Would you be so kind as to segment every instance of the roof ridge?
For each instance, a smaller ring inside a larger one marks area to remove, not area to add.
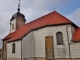
[[[42,16],[40,16],[40,17],[33,20],[25,24],[31,23],[37,20],[50,14],[54,12],[53,10],[52,12],[45,14]]]
[[[31,23],[37,20],[50,14],[53,13],[52,16],[54,13],[55,12],[61,16],[65,18],[69,21],[73,23],[73,22],[66,17],[56,11],[52,11],[52,12],[46,14],[42,16],[31,21],[25,24],[27,24]],[[50,17],[50,19],[51,19],[51,18]]]
[[[47,25],[51,18],[53,17],[54,13],[52,15],[48,21],[46,25]],[[54,11],[55,12],[55,11]]]
[[[12,37],[14,35],[11,35],[12,38],[8,40],[12,41],[16,41],[14,40],[19,39],[21,38],[30,31],[31,31],[38,28],[50,25],[55,25],[67,23],[71,23],[72,22],[61,14],[55,11],[52,12],[47,14],[36,19],[23,25],[17,30],[16,31],[15,35],[16,36]],[[9,35],[8,37],[10,37]]]
[[[60,13],[59,13],[56,11],[55,10],[56,13],[65,18],[71,22],[73,23],[71,20],[64,16]]]

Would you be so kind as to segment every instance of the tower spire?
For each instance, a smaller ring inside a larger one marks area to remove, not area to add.
[[[18,7],[17,11],[18,10],[19,13],[20,9],[20,0],[19,0]]]

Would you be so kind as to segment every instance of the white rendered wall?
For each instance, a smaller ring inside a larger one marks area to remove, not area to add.
[[[80,58],[80,42],[72,42],[70,45],[71,49],[70,47],[71,51],[71,58]],[[75,29],[72,25],[73,36],[74,35]]]
[[[45,57],[45,36],[49,35],[48,34],[48,27],[45,27],[34,31],[34,35],[35,47],[34,45],[35,49],[35,57]]]
[[[75,42],[77,43],[71,43],[70,47],[71,45],[71,58],[80,58],[80,42]]]
[[[73,36],[76,28],[72,26],[71,25],[72,34]]]
[[[48,27],[48,36],[52,35],[53,36],[53,43],[54,43],[54,52],[55,54],[54,55],[55,55],[55,58],[69,58],[69,45],[68,45],[68,37],[69,37],[69,43],[71,43],[71,38],[72,38],[71,25],[54,26],[54,27],[52,26],[52,27]],[[57,45],[57,39],[56,39],[56,34],[57,32],[62,32],[63,33],[63,43],[64,43],[64,45]],[[67,37],[67,32],[66,29],[68,30],[68,37]],[[66,28],[66,27],[68,27]]]
[[[13,42],[7,43],[7,58],[21,58],[21,41],[17,41]],[[15,43],[15,53],[12,53],[12,44]]]
[[[31,57],[45,57],[45,37],[48,36],[53,36],[54,50],[55,59],[56,58],[69,58],[69,48],[67,34],[66,27],[67,27],[69,38],[69,43],[71,43],[72,35],[71,29],[71,25],[63,25],[59,26],[50,26],[39,29],[36,30],[31,32],[26,36],[24,37],[22,41],[23,41],[23,56],[24,58]],[[58,32],[62,32],[63,34],[63,39],[64,45],[57,45],[56,34]]]
[[[71,29],[74,29],[73,33],[75,30],[74,26],[73,28],[70,28],[73,26],[69,25],[62,25],[60,26],[50,26],[38,29],[31,32],[26,35],[22,40],[22,58],[38,57],[45,57],[45,37],[48,36],[53,36],[54,51],[54,57],[57,58],[70,58],[69,51],[69,45],[70,44],[71,49],[70,53],[71,51],[71,57],[74,58],[79,58],[80,56],[80,51],[79,53],[80,49],[80,46],[79,48],[80,43],[73,43],[71,42],[72,38],[72,30]],[[7,43],[7,57],[11,57],[20,58],[21,56],[21,41],[15,41],[16,45],[16,52],[14,55],[12,52],[12,47],[11,47],[13,42],[9,43]],[[58,32],[62,32],[63,34],[63,39],[64,45],[57,45],[56,33]],[[68,37],[67,38],[67,33],[66,28],[68,31]],[[69,43],[68,45],[68,38],[69,36]]]
[[[33,32],[29,32],[31,33],[27,34],[27,36],[25,36],[22,40],[22,58],[27,58],[34,57],[34,47],[35,49],[34,45],[33,34]]]
[[[55,57],[56,58],[69,58],[69,52],[68,39],[67,37],[66,26],[68,30],[69,40],[69,44],[71,41],[72,36],[71,29],[71,25],[63,25],[61,26],[51,26],[40,29],[34,31],[35,47],[35,57],[43,57],[41,56],[45,57],[45,36],[53,36],[54,49]],[[58,32],[62,32],[63,34],[63,39],[64,45],[57,45],[56,34]]]
[[[47,28],[43,28],[38,30],[33,31],[28,34],[26,34],[28,35],[24,37],[22,41],[22,46],[23,46],[22,50],[22,54],[23,58],[37,57],[45,57],[45,36],[47,36]]]

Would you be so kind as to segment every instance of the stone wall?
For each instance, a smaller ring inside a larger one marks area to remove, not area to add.
[[[7,43],[7,58],[21,58],[21,40],[18,41]],[[12,53],[12,44],[15,43],[15,53]]]
[[[72,43],[71,42],[72,34],[71,29],[71,25],[61,25],[59,26],[50,26],[38,29],[31,32],[24,37],[22,41],[23,41],[24,46],[23,47],[24,49],[22,50],[25,50],[25,53],[23,53],[23,57],[24,55],[26,56],[22,58],[35,57],[45,57],[45,37],[48,36],[53,36],[54,51],[54,54],[55,58],[70,58],[69,51],[69,43]],[[63,43],[65,44],[61,45],[57,45],[56,33],[58,32],[62,32],[63,34]],[[66,28],[67,26],[68,33],[68,37],[67,38],[67,33]],[[69,41],[68,43],[68,38],[69,36]]]

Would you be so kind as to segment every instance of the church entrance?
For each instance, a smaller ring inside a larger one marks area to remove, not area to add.
[[[54,60],[54,52],[53,41],[53,37],[52,36],[49,36],[45,37],[45,46],[46,56],[46,60]]]

